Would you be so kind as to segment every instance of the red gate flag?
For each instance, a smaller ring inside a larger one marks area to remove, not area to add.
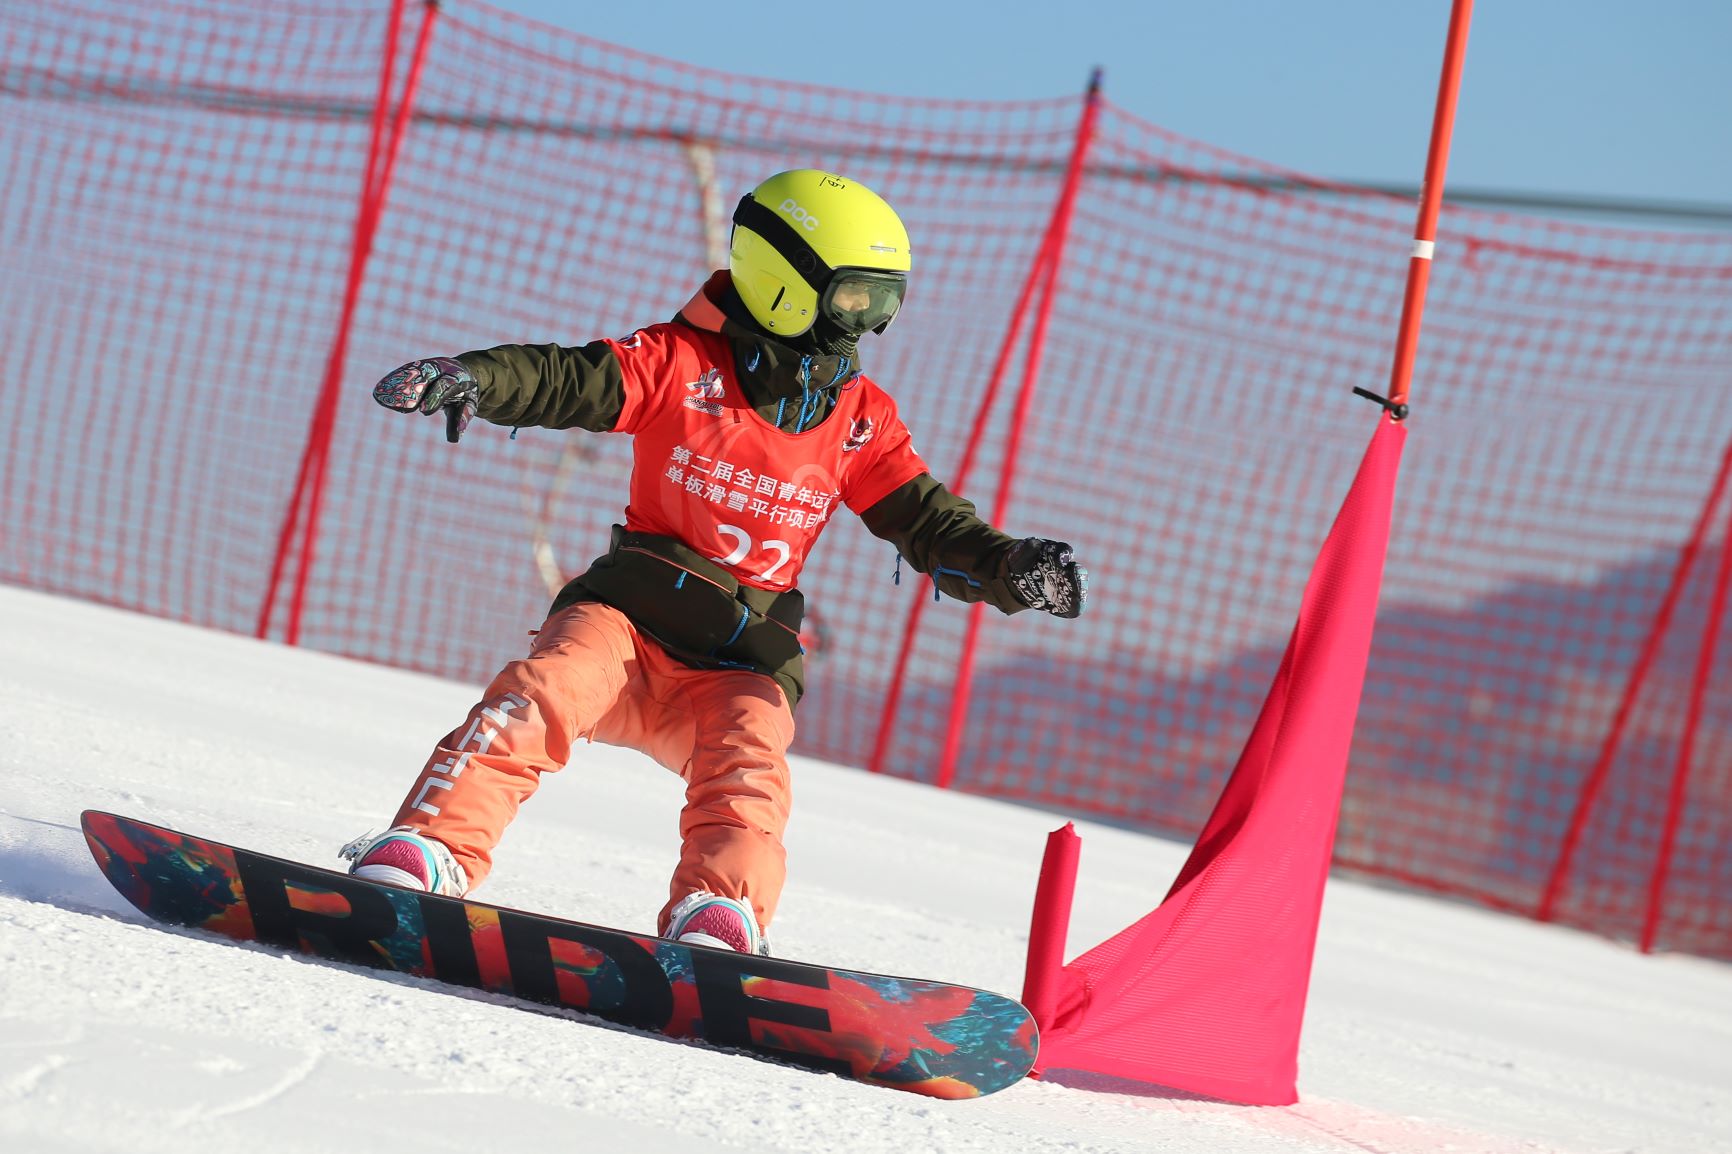
[[[1296,1101],[1298,1041],[1353,730],[1365,676],[1387,547],[1405,425],[1384,418],[1373,437],[1308,581],[1295,628],[1268,696],[1223,794],[1166,899],[1147,916],[1065,966],[1056,980],[1050,1020],[1043,1020],[1039,1069],[1049,1073],[1067,1069],[1113,1075],[1246,1104],[1285,1105]]]

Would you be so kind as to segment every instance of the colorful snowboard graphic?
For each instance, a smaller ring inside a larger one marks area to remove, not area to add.
[[[941,1098],[973,1097],[994,1093],[1027,1075],[1039,1046],[1036,1026],[1026,1009],[1008,997],[945,983],[889,977],[691,946],[633,933],[378,885],[340,873],[267,856],[98,811],[85,811],[81,822],[95,859],[111,883],[131,903],[153,919],[274,945],[325,959],[382,968],[582,1011],[627,1026],[743,1050],[869,1083]]]

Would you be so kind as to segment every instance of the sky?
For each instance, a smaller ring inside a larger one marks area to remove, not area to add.
[[[1179,134],[1314,176],[1416,186],[1422,174],[1450,12],[1449,0],[1188,0],[1069,0],[1061,5],[901,0],[803,5],[789,8],[654,0],[598,6],[563,0],[492,0],[500,7],[627,47],[728,71],[903,95],[1022,100],[1083,91],[1091,68],[1102,67],[1106,93],[1118,106]],[[1475,6],[1448,180],[1461,188],[1719,204],[1732,209],[1732,4],[1714,0],[1502,0]]]
[[[782,1154],[1124,1154],[1157,1150],[1170,1154],[1723,1154],[1732,1144],[1732,967],[1682,955],[1647,956],[1599,937],[1335,877],[1326,894],[1300,1052],[1299,1104],[1248,1108],[1084,1075],[1019,1083],[976,1103],[937,1101],[524,1007],[512,1000],[300,957],[145,921],[102,878],[77,829],[82,809],[106,809],[295,860],[331,866],[338,845],[388,817],[434,738],[467,710],[477,688],[0,585],[0,1149],[19,1154],[318,1154],[411,1147],[417,1154],[540,1154],[568,1150]],[[1059,817],[795,757],[796,805],[788,837],[791,876],[771,936],[778,955],[1019,993],[1041,847]],[[545,782],[508,832],[480,899],[634,930],[655,917],[676,852],[680,780],[636,754],[597,745]],[[1070,954],[1110,937],[1158,902],[1185,857],[1186,845],[1078,821],[1082,842]]]

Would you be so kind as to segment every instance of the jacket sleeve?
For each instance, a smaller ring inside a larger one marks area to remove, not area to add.
[[[555,429],[579,428],[601,432],[614,430],[627,400],[619,357],[612,342],[600,340],[576,348],[557,345],[508,345],[462,354],[456,358],[475,375],[479,388],[478,416],[491,422],[512,427],[540,426]]]
[[[1008,614],[1026,608],[1006,580],[1006,562],[1012,546],[1019,540],[997,530],[978,516],[972,503],[951,492],[929,474],[924,473],[897,488],[860,514],[871,533],[892,543],[917,571],[934,576],[940,592],[966,602],[986,602]]]

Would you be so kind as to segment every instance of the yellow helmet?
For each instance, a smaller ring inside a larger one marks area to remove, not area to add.
[[[822,170],[804,169],[776,173],[742,198],[734,214],[729,263],[733,284],[752,316],[769,332],[786,338],[801,335],[822,316],[850,335],[886,330],[904,298],[911,257],[907,232],[891,206],[865,186]]]

